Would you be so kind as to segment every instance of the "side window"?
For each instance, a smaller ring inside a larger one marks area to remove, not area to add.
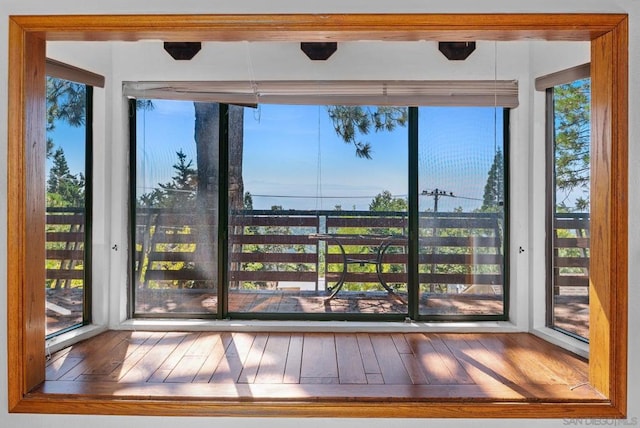
[[[90,322],[90,268],[89,264],[91,203],[90,195],[91,183],[91,157],[92,129],[91,124],[92,86],[47,75],[46,84],[46,125],[47,147],[46,176],[46,328],[47,338]]]
[[[589,334],[589,286],[590,202],[590,78],[585,78],[547,88],[548,192],[548,237],[547,326],[588,342]]]

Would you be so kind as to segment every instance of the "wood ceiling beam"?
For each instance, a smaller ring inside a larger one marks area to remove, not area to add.
[[[625,19],[627,15],[617,14],[377,14],[300,14],[256,15],[38,15],[11,17],[19,26],[29,32],[42,33],[42,37],[50,41],[123,41],[156,40],[183,42],[196,41],[247,41],[336,42],[366,40],[393,41],[411,41],[430,40],[434,41],[513,40],[550,40],[583,41],[592,40],[605,34]]]

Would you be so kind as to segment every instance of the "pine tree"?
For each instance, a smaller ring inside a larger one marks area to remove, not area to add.
[[[62,148],[58,148],[52,155],[53,162],[52,166],[49,171],[49,177],[47,183],[47,192],[53,193],[57,193],[59,190],[61,181],[70,174],[70,170],[67,162]]]
[[[356,156],[361,158],[372,159],[372,149],[370,143],[361,141],[358,137],[358,134],[366,135],[370,132],[372,124],[375,132],[394,130],[396,126],[405,126],[408,120],[407,109],[402,107],[392,107],[382,106],[373,111],[368,108],[360,106],[339,106],[336,105],[327,107],[329,118],[332,120],[335,132],[348,144],[353,144],[356,149]]]
[[[86,86],[81,84],[62,79],[47,77],[46,83],[47,123],[47,131],[54,131],[56,120],[62,120],[74,127],[78,127],[85,124],[86,116]]]
[[[181,149],[176,153],[178,160],[173,166],[174,174],[171,181],[166,183],[158,183],[158,187],[151,192],[143,195],[139,198],[139,205],[146,207],[179,208],[186,209],[194,208],[197,186],[197,171],[193,166],[193,160],[187,160],[187,156]]]
[[[174,174],[170,181],[166,183],[158,183],[158,187],[152,191],[141,196],[138,201],[140,205],[144,207],[165,208],[176,208],[189,209],[194,207],[195,203],[196,191],[198,187],[197,172],[193,165],[193,160],[187,160],[187,156],[181,149],[176,152],[178,159],[173,166]]]
[[[504,159],[502,151],[498,150],[494,156],[494,159],[490,168],[484,190],[483,201],[480,211],[485,212],[494,212],[501,211],[504,199]]]
[[[75,175],[71,174],[69,167],[62,148],[58,148],[52,155],[53,162],[47,182],[47,188],[48,206],[67,207],[82,207],[84,204],[84,194],[85,180],[82,174]]]
[[[187,157],[181,148],[176,154],[178,158],[177,163],[173,165],[176,174],[172,178],[172,182],[165,184],[160,184],[160,186],[166,190],[172,190],[176,189],[183,190],[192,190],[196,186],[195,179],[197,172],[192,166],[194,162],[191,160],[187,161]]]
[[[561,209],[570,211],[575,210],[581,211],[588,210],[589,202],[590,162],[590,79],[585,79],[573,83],[554,87],[554,102],[555,130],[554,141],[555,163],[555,186],[565,196],[560,200],[556,200],[556,205]]]
[[[86,86],[81,84],[62,79],[47,77],[46,82],[46,131],[50,132],[55,130],[56,121],[61,120],[74,127],[84,126],[86,119]],[[54,141],[48,136],[46,144],[46,157],[52,159],[52,168],[48,171],[47,188],[47,205],[61,207],[83,207],[85,194],[85,178],[82,173],[72,174],[70,170],[62,148],[55,149]]]

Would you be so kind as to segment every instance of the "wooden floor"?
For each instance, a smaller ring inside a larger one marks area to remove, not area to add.
[[[494,334],[273,333],[209,332],[151,332],[110,331],[53,354],[48,362],[45,383],[34,393],[146,399],[160,398],[243,401],[341,400],[456,401],[467,399],[477,401],[601,401],[603,397],[587,384],[588,362],[529,334],[519,333]]]

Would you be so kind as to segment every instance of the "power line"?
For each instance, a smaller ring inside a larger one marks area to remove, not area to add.
[[[423,190],[421,194],[426,196],[430,196],[434,198],[434,212],[438,212],[438,202],[440,198],[444,196],[449,197],[454,197],[454,196],[453,192],[448,192],[437,188],[431,191]]]
[[[483,201],[483,199],[479,198],[466,197],[462,196],[452,195],[451,197],[459,199],[471,200],[478,201]]]
[[[457,199],[461,199],[479,201],[483,201],[483,199],[481,198],[477,198],[465,196],[456,195],[451,192],[445,192],[446,194],[445,196]],[[433,196],[430,194],[435,191],[439,191],[439,189],[436,189],[432,190],[423,190],[420,195],[429,196]]]
[[[279,195],[257,194],[250,194],[254,197],[271,197],[282,198],[305,199],[366,199],[372,199],[376,197],[376,195],[371,196],[371,195],[360,196],[354,195],[348,195],[330,196],[324,195],[320,196],[288,195]],[[391,195],[395,198],[400,197],[407,197],[407,195]]]
[[[251,194],[252,197],[278,198],[301,199],[372,199],[379,195],[377,195],[306,195],[289,195]],[[456,195],[451,192],[446,192],[439,189],[435,189],[432,191],[423,190],[421,195],[430,196],[434,196],[434,192],[438,192],[439,196],[445,196],[457,199],[461,199],[477,201],[481,201],[484,199]],[[174,189],[158,187],[151,187],[137,186],[138,189],[147,191],[158,190],[177,193],[195,193],[196,189]],[[408,194],[392,194],[392,198],[407,198]]]

